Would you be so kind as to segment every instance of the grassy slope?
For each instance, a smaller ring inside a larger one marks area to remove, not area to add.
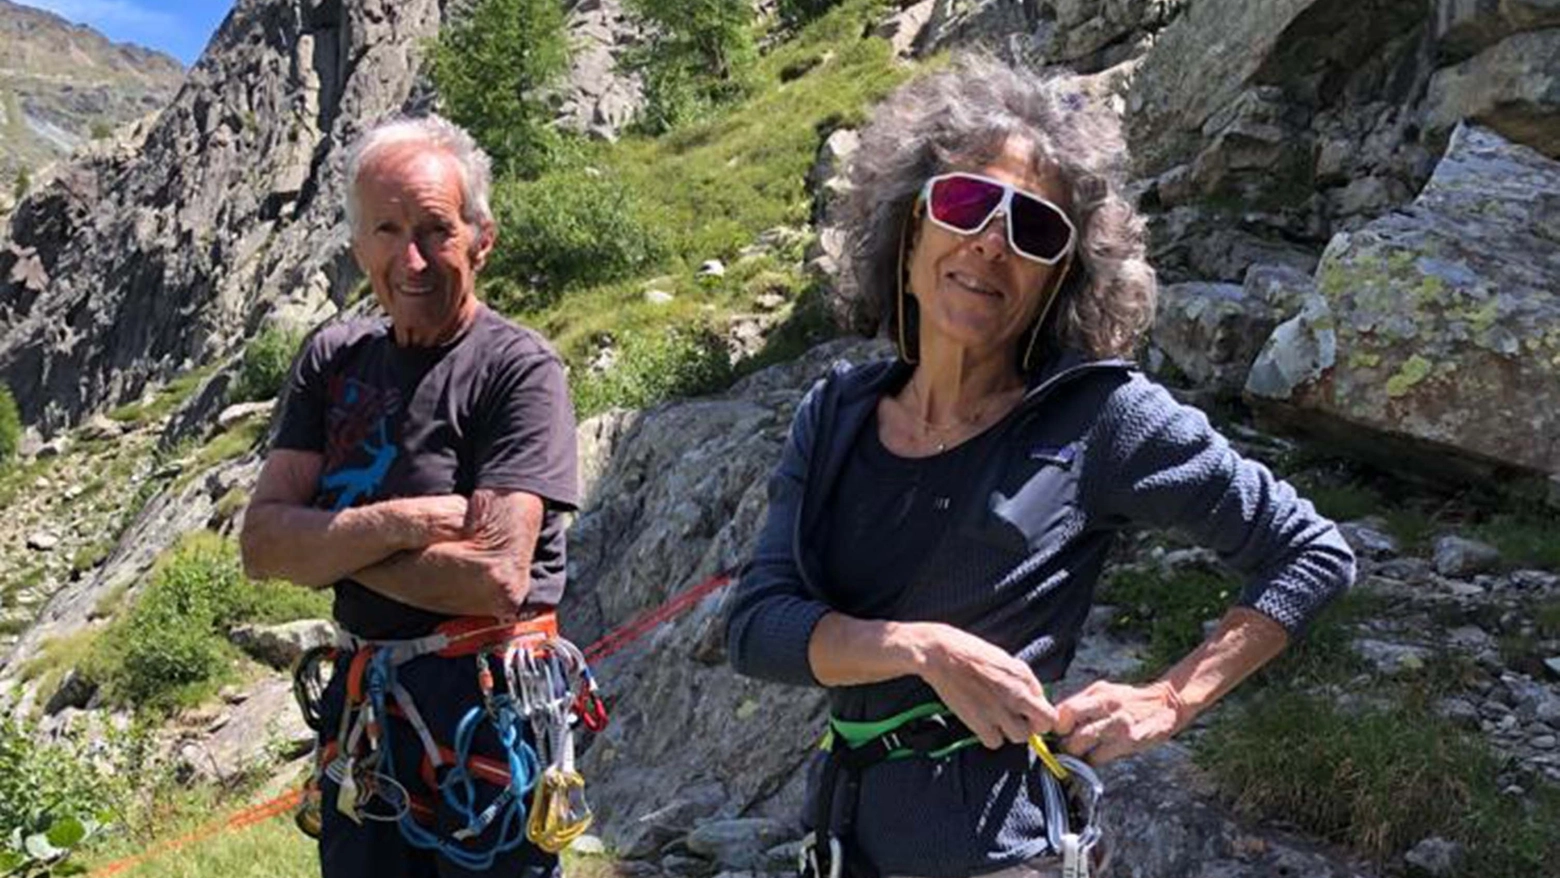
[[[872,0],[845,3],[763,58],[759,65],[755,97],[716,117],[660,138],[627,137],[615,144],[590,146],[584,160],[627,185],[668,239],[670,257],[641,277],[570,292],[553,306],[516,316],[546,333],[573,367],[587,363],[602,335],[620,336],[719,320],[752,307],[745,297],[753,272],[733,271],[718,281],[697,281],[693,274],[705,259],[721,259],[729,263],[763,231],[779,225],[806,226],[811,203],[804,180],[823,137],[834,127],[859,123],[869,105],[903,79],[909,71],[895,63],[885,40],[859,38],[882,4]],[[649,281],[677,298],[666,306],[646,303],[643,293]],[[782,71],[800,69],[815,62],[807,73],[782,84]]]

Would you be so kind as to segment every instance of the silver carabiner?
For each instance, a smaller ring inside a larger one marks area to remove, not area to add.
[[[821,873],[817,859],[817,830],[804,837],[801,847],[798,851],[798,873],[801,878],[840,878],[842,870],[843,851],[839,839],[831,833],[828,834],[829,848],[829,868],[827,874]]]

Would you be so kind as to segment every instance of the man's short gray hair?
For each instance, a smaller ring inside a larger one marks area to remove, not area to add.
[[[359,138],[347,154],[345,208],[350,229],[355,233],[359,219],[357,208],[357,184],[362,168],[376,155],[386,149],[403,144],[417,144],[444,151],[455,159],[461,173],[463,218],[469,225],[478,226],[492,219],[489,198],[491,175],[491,160],[465,130],[441,116],[431,114],[421,117],[396,117],[377,123]]]

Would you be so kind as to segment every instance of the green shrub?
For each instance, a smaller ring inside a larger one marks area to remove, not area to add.
[[[429,72],[449,117],[472,133],[492,157],[501,174],[534,177],[551,165],[560,140],[549,123],[552,115],[540,91],[568,68],[568,45],[562,5],[555,0],[479,0],[468,16],[442,28],[429,53]]]
[[[250,493],[241,487],[234,486],[222,495],[215,504],[214,515],[222,521],[228,521],[234,518],[238,512],[245,508],[250,500]]]
[[[220,677],[232,652],[219,632],[236,619],[244,577],[235,551],[213,536],[187,540],[159,565],[146,589],[117,628],[121,675],[115,682],[116,695],[137,705],[163,706],[167,697],[183,688]]]
[[[582,285],[601,283],[624,277],[658,260],[665,254],[665,245],[628,188],[611,178],[581,170],[567,170],[551,172],[534,181],[502,180],[495,189],[493,203],[499,231],[490,271],[523,292],[492,296],[506,310],[529,310],[554,302],[563,290]]]
[[[670,329],[631,336],[622,341],[616,362],[604,372],[579,374],[571,383],[578,416],[584,418],[613,407],[642,408],[673,397],[697,395],[721,389],[729,383],[733,374],[726,346],[719,336],[707,328]]]
[[[201,476],[220,463],[240,457],[253,449],[263,436],[268,426],[267,420],[259,417],[252,417],[231,426],[227,430],[215,435],[193,453],[188,463],[172,482],[172,489],[178,490]],[[179,448],[181,458],[186,448]]]
[[[228,394],[228,403],[248,402],[274,398],[279,395],[285,384],[294,358],[304,338],[302,333],[271,325],[258,333],[245,348],[236,378]]]
[[[273,623],[329,615],[329,594],[279,582],[253,582],[244,575],[235,544],[206,530],[188,535],[158,561],[150,581],[127,612],[121,613],[108,628],[82,646],[65,651],[65,660],[98,683],[112,702],[159,710],[199,699],[229,674],[237,654],[226,638],[227,630],[241,622]],[[48,665],[28,669],[34,675],[48,672]]]
[[[77,757],[66,745],[37,743],[28,728],[6,717],[0,717],[0,874],[26,876],[70,873],[73,869],[66,859],[72,851],[94,833],[116,801],[119,786],[110,776]]]
[[[709,108],[746,95],[752,87],[755,53],[752,4],[746,0],[630,0],[630,8],[652,28],[653,35],[647,44],[624,58],[628,67],[642,73],[645,103],[637,126],[647,134],[660,134],[700,118]]]
[[[19,411],[13,395],[8,387],[0,385],[0,466],[4,466],[15,457],[19,449],[22,435],[22,426]]]

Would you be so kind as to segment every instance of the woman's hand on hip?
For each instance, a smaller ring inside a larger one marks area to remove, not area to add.
[[[974,635],[942,623],[926,623],[927,642],[922,653],[923,661],[918,673],[936,692],[944,704],[989,748],[998,748],[1009,742],[1025,743],[1031,734],[1049,732],[1057,722],[1057,709],[1046,699],[1042,686],[1029,666],[1000,648]]]
[[[1098,765],[1146,750],[1170,738],[1182,723],[1181,703],[1173,687],[1163,681],[1140,687],[1102,681],[1098,681],[1057,705],[1058,720],[1055,731],[1063,736],[1062,747],[1066,752]]]

